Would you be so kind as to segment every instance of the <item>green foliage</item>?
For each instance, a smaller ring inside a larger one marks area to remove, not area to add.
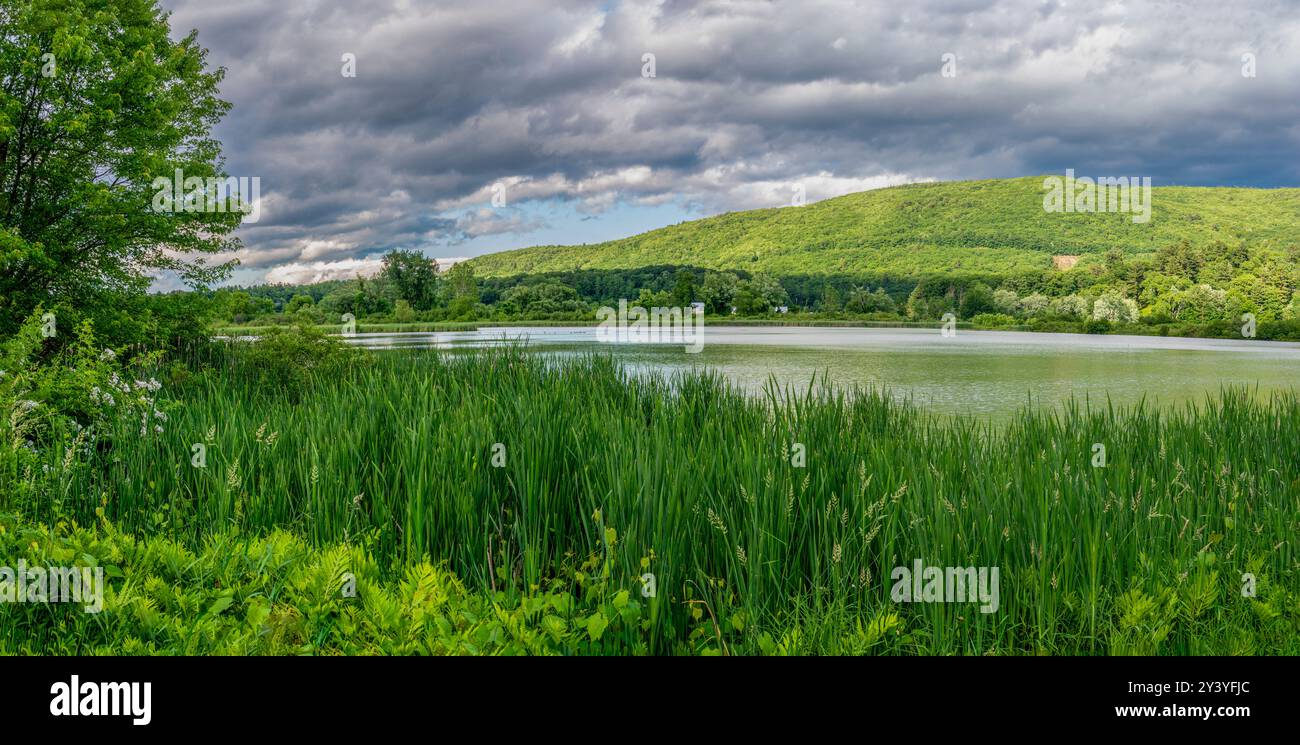
[[[1051,300],[1046,296],[1040,293],[1034,293],[1026,297],[1019,299],[1017,304],[1022,315],[1031,318],[1044,315],[1049,311]]]
[[[818,304],[818,310],[832,313],[840,311],[843,307],[843,303],[839,292],[834,285],[827,283],[825,287],[823,294]]]
[[[1137,304],[1132,300],[1125,298],[1117,292],[1109,291],[1104,293],[1095,300],[1093,305],[1092,318],[1110,323],[1122,324],[1137,323],[1139,314]]]
[[[415,320],[415,315],[409,302],[404,299],[400,299],[395,302],[393,317],[395,321],[399,323],[409,323]]]
[[[293,297],[285,307],[286,313],[294,313],[314,307],[314,300],[310,295],[298,294]]]
[[[504,312],[513,316],[535,319],[544,319],[562,317],[574,317],[589,318],[590,308],[580,300],[576,291],[570,287],[556,282],[538,282],[529,284],[521,284],[507,291],[501,301],[500,306]]]
[[[772,312],[774,308],[785,304],[788,298],[786,291],[775,278],[765,275],[756,275],[748,280],[740,280],[733,301],[739,312],[746,314],[760,314]]]
[[[249,384],[262,370],[245,362],[205,372],[185,387],[164,433],[141,439],[129,418],[109,422],[107,453],[36,445],[25,466],[0,468],[0,512],[22,516],[3,523],[30,542],[78,551],[120,569],[108,611],[63,623],[63,608],[6,607],[0,648],[53,651],[135,649],[144,652],[497,652],[1095,654],[1153,649],[1158,653],[1300,652],[1300,609],[1293,549],[1300,465],[1285,449],[1256,446],[1300,438],[1300,398],[1256,400],[1236,390],[1187,410],[1030,409],[1002,427],[929,417],[879,392],[812,386],[751,397],[711,374],[630,375],[607,357],[551,358],[508,348],[464,354],[389,352],[347,375],[317,375],[293,397],[262,395]],[[894,604],[889,597],[891,568],[921,556],[928,562],[1001,567],[1001,609],[987,616],[971,606]],[[336,598],[338,571],[357,574],[360,600]],[[95,546],[117,532],[137,536],[134,552]],[[1257,598],[1241,598],[1238,577],[1249,570],[1262,580]],[[1108,446],[1106,468],[1088,463],[1097,440]],[[195,442],[207,445],[206,468],[189,463]],[[1207,550],[1217,554],[1216,576],[1198,570]],[[656,576],[657,596],[640,596],[646,573]],[[807,449],[803,468],[790,458],[792,441]],[[504,461],[494,464],[492,443],[503,444]],[[635,443],[636,458],[609,443]]]
[[[673,304],[679,307],[685,307],[696,300],[697,291],[695,274],[685,270],[679,270],[676,275],[672,298]]]
[[[286,328],[272,328],[256,341],[231,341],[230,358],[237,373],[243,376],[250,386],[298,397],[306,388],[343,375],[369,361],[361,351],[312,326],[302,325]]]
[[[268,315],[274,311],[274,303],[270,298],[256,297],[245,291],[232,289],[220,289],[213,294],[213,303],[212,314],[215,319],[229,320],[235,323],[247,323],[261,316]]]
[[[472,315],[475,307],[479,300],[479,289],[475,269],[471,264],[464,262],[459,262],[448,270],[446,278],[446,291],[448,299],[449,314],[451,318],[466,318]]]
[[[397,297],[407,302],[410,308],[417,310],[429,310],[438,303],[441,286],[436,262],[415,251],[393,251],[385,254],[380,279],[390,283]]]
[[[227,266],[207,264],[205,256],[239,247],[230,234],[242,219],[239,212],[154,211],[155,177],[171,179],[178,168],[188,177],[222,177],[220,148],[209,132],[229,106],[216,97],[223,70],[206,71],[206,53],[191,34],[173,42],[165,14],[153,0],[34,0],[5,6],[0,44],[0,333],[10,333],[38,305],[111,306],[115,295],[142,293],[153,270],[170,270],[195,283],[221,278]]]
[[[92,528],[62,521],[54,527],[30,523],[17,514],[0,514],[0,556],[32,566],[76,566],[102,569],[106,580],[102,610],[87,614],[79,604],[0,604],[0,654],[337,655],[400,654],[404,655],[631,654],[645,652],[641,622],[643,607],[626,590],[610,594],[598,579],[578,595],[563,589],[493,594],[468,588],[443,566],[421,561],[394,573],[382,570],[363,545],[315,547],[280,529],[259,538],[228,529],[209,534],[196,551],[166,537],[139,538],[123,533],[102,517]]]
[[[1100,311],[1111,324],[1128,325],[1142,316],[1190,325],[1233,320],[1249,310],[1261,321],[1284,319],[1300,281],[1300,236],[1294,228],[1300,190],[1155,187],[1153,222],[1135,225],[1125,213],[1054,213],[1043,211],[1041,178],[911,185],[854,194],[802,207],[734,213],[681,224],[607,243],[568,247],[546,246],[481,256],[471,262],[490,281],[506,282],[523,272],[566,278],[586,300],[610,282],[582,276],[623,272],[629,280],[656,291],[666,288],[657,267],[688,264],[690,273],[706,272],[699,293],[710,314],[729,314],[733,304],[742,315],[764,315],[776,304],[861,317],[894,312],[877,300],[846,302],[856,287],[879,285],[914,320],[936,320],[949,311],[966,318],[989,312],[1020,318],[1089,320],[1097,313],[1092,300],[1106,295]],[[788,300],[777,303],[755,291],[752,282],[763,276],[778,277]],[[1070,270],[1056,269],[1054,256],[1079,260]],[[1207,305],[1198,284],[1225,297]],[[1139,314],[1107,293],[1138,303]]]
[[[1078,295],[1068,295],[1052,301],[1049,307],[1052,314],[1066,319],[1083,319],[1091,317],[1091,302],[1085,298]]]
[[[980,314],[994,313],[999,311],[993,292],[985,283],[977,282],[967,287],[962,294],[959,307],[961,317],[970,318]]]
[[[971,320],[974,325],[979,328],[1005,328],[1016,324],[1016,317],[1007,314],[999,313],[981,313],[974,316]]]
[[[739,291],[739,281],[735,274],[727,272],[709,273],[706,278],[700,293],[701,301],[705,303],[707,312],[715,314],[729,314],[733,303]]]
[[[844,310],[853,313],[894,313],[897,309],[893,299],[880,288],[870,292],[865,288],[856,288],[849,296],[844,305]]]
[[[153,377],[158,355],[138,355],[126,366],[111,348],[97,348],[89,322],[66,332],[72,339],[60,344],[42,334],[44,324],[38,311],[0,349],[0,475],[0,488],[6,487],[14,504],[40,498],[56,510],[73,494],[59,476],[77,461],[97,452],[109,453],[126,441],[142,442],[161,436],[166,430],[169,406],[159,400],[161,383]]]
[[[1219,244],[1236,252],[1240,243],[1287,245],[1296,243],[1295,215],[1300,211],[1300,189],[1207,188],[1159,186],[1152,189],[1153,216],[1148,224],[1136,224],[1124,213],[1049,213],[1043,210],[1042,176],[1014,179],[918,184],[860,192],[803,206],[730,213],[680,224],[605,243],[577,246],[543,246],[485,255],[472,260],[481,275],[496,276],[589,269],[626,269],[656,265],[688,265],[706,269],[762,272],[781,277],[809,274],[822,275],[923,277],[1006,277],[1050,271],[1052,255],[1102,256],[1118,246],[1135,257],[1163,249],[1161,264],[1192,278],[1201,261],[1190,254],[1193,245]]]

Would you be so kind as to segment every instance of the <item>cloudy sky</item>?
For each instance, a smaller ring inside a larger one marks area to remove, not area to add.
[[[218,129],[231,175],[261,178],[260,221],[240,229],[245,246],[235,283],[316,281],[371,271],[387,249],[417,249],[432,257],[463,257],[523,246],[601,241],[719,212],[790,204],[797,183],[810,200],[910,181],[1006,177],[1076,170],[1079,175],[1149,175],[1155,184],[1300,186],[1300,11],[1294,1],[1088,2],[1081,0],[786,0],[587,2],[572,0],[164,0],[177,38],[196,28],[212,64],[228,68],[222,92],[234,109]],[[343,55],[355,55],[355,77],[345,76]]]

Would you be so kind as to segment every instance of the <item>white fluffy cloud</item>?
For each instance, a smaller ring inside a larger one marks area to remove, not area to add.
[[[331,280],[350,279],[361,277],[371,277],[378,273],[382,267],[382,261],[378,259],[348,259],[332,262],[289,263],[277,266],[266,272],[265,279],[268,283],[279,284],[307,284]]]

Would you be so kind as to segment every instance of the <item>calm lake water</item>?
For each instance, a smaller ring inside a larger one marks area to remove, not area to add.
[[[485,328],[470,332],[363,334],[348,337],[353,344],[378,349],[413,347],[451,349],[524,341],[533,349],[557,354],[608,351],[637,371],[673,371],[708,366],[749,389],[758,390],[772,377],[782,384],[806,386],[815,374],[837,383],[880,387],[940,414],[968,414],[1000,420],[1028,404],[1055,406],[1072,397],[1125,405],[1143,400],[1165,406],[1203,400],[1226,385],[1247,385],[1263,395],[1276,390],[1300,389],[1300,343],[982,331],[962,331],[947,339],[936,329],[707,326],[702,351],[689,355],[680,344],[599,343],[593,327]]]

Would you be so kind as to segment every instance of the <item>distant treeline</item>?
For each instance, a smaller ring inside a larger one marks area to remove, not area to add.
[[[918,278],[871,272],[777,276],[743,270],[717,270],[688,265],[659,265],[625,269],[580,269],[508,276],[478,277],[474,262],[460,263],[441,273],[434,261],[412,251],[386,254],[383,269],[374,277],[299,286],[277,285],[222,289],[201,294],[211,321],[225,325],[339,322],[345,315],[374,323],[558,320],[590,321],[600,306],[615,306],[621,300],[646,307],[679,307],[701,302],[711,316],[759,318],[801,316],[832,319],[886,321],[935,321],[950,313],[977,326],[1096,331],[1135,325],[1180,327],[1152,331],[1198,334],[1247,322],[1271,324],[1269,338],[1293,338],[1300,319],[1296,289],[1300,282],[1300,246],[1231,246],[1219,240],[1199,247],[1183,240],[1154,252],[1130,257],[1117,248],[1067,270],[1049,269],[1004,274],[951,272]]]

